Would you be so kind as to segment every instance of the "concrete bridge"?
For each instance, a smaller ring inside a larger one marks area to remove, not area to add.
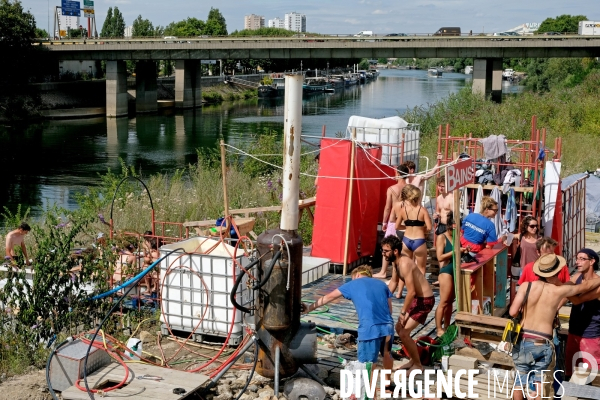
[[[136,60],[137,112],[156,112],[156,61],[161,60],[176,60],[175,102],[177,108],[188,108],[201,106],[200,59],[267,59],[402,58],[474,58],[473,92],[489,96],[495,101],[501,101],[502,58],[600,57],[600,36],[546,36],[538,35],[516,37],[492,36],[433,37],[421,36],[356,38],[328,36],[283,38],[247,37],[181,38],[173,39],[108,39],[44,41],[38,43],[60,60],[106,60],[107,117],[127,115],[126,69],[125,60]]]

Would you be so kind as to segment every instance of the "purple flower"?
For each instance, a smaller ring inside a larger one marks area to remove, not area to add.
[[[31,327],[32,330],[37,328],[39,326],[36,324],[32,326]]]
[[[272,189],[272,181],[269,179],[267,182],[267,187],[269,190],[270,192]]]
[[[12,313],[12,309],[9,307],[8,307],[5,309],[6,313],[10,314]]]
[[[282,198],[282,193],[280,193],[279,195],[279,199],[281,202]]]
[[[65,223],[61,223],[55,226],[55,228],[62,228],[66,226],[67,225],[66,221]]]
[[[106,222],[104,217],[102,213],[99,213],[98,216],[99,220],[106,225],[110,225],[110,224]]]

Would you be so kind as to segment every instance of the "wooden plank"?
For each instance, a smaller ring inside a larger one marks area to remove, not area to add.
[[[142,363],[128,363],[128,367],[130,375],[128,382],[124,387],[108,392],[116,397],[126,397],[133,400],[152,399],[179,400],[194,392],[204,384],[209,378],[201,374],[192,374],[187,372],[164,368]],[[124,372],[123,367],[116,362],[91,374],[88,380],[92,389],[92,383],[102,384],[109,382],[119,383],[122,379]],[[89,399],[89,395],[73,386],[62,392],[63,399],[70,400]],[[163,377],[162,381],[157,381],[145,379],[136,379],[142,375],[149,375]],[[183,396],[172,393],[174,388],[183,388],[187,393]]]
[[[498,188],[498,186],[494,185],[487,185],[473,184],[469,184],[465,186],[472,189],[478,189],[481,185],[484,191],[485,190],[493,190],[494,188]],[[533,187],[517,187],[511,186],[511,189],[514,189],[515,192],[528,193],[533,193]]]
[[[488,325],[494,327],[501,327],[503,330],[509,319],[503,318],[484,315],[475,315],[465,312],[457,312],[455,319],[460,324],[465,326],[469,324]]]
[[[465,347],[458,350],[456,354],[462,355],[475,358],[481,361],[492,362],[495,364],[506,365],[504,366],[514,367],[514,363],[512,357],[504,353],[501,353],[497,351],[493,351],[487,355],[483,356],[480,351],[474,348]]]

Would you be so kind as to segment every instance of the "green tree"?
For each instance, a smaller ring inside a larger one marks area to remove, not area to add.
[[[155,29],[152,23],[147,19],[143,19],[140,14],[134,21],[132,25],[132,37],[150,37],[155,36]]]
[[[113,37],[112,25],[113,13],[112,7],[108,7],[107,15],[102,27],[100,36],[103,37]]]
[[[575,33],[578,32],[578,23],[589,19],[585,16],[581,15],[573,16],[564,14],[566,15],[561,15],[555,18],[548,18],[543,21],[540,25],[537,31],[537,34],[548,32]]]
[[[169,36],[185,37],[200,36],[204,34],[205,22],[196,18],[190,17],[184,20],[177,22],[172,22],[164,28],[164,35]]]
[[[123,37],[125,30],[125,22],[122,14],[116,6],[113,10],[110,6],[107,12],[107,16],[104,22],[101,32],[101,36],[104,37],[114,38],[115,37]]]
[[[219,10],[211,7],[211,9],[209,12],[203,34],[213,36],[227,36],[227,28],[225,19]]]
[[[35,37],[38,38],[48,38],[50,37],[48,33],[45,29],[37,28],[36,26],[35,33]]]
[[[34,51],[32,43],[36,36],[36,29],[35,20],[33,16],[30,12],[23,9],[22,3],[18,0],[13,1],[9,0],[0,0],[0,53],[5,62],[0,63],[0,84],[4,83],[12,85],[26,82],[29,77],[29,72],[32,65],[30,56],[31,57]],[[0,97],[2,97],[3,90],[0,88]]]

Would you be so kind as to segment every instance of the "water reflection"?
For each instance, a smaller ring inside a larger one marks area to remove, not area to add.
[[[4,151],[1,163],[5,177],[0,194],[0,205],[5,205],[14,212],[18,203],[32,207],[34,214],[38,214],[48,205],[56,203],[70,209],[76,208],[75,193],[99,182],[99,175],[110,169],[119,171],[121,159],[146,175],[158,172],[169,172],[197,161],[197,148],[215,148],[221,136],[229,144],[237,146],[266,131],[283,132],[284,98],[272,99],[250,99],[205,106],[199,109],[180,112],[166,110],[154,115],[138,115],[133,118],[107,119],[103,118],[51,121],[15,128],[0,127],[0,145]],[[441,78],[428,78],[426,71],[404,70],[384,70],[376,81],[327,94],[310,95],[303,100],[302,134],[320,136],[324,124],[329,137],[338,132],[345,132],[349,116],[356,115],[375,118],[390,117],[416,106],[427,106],[465,86],[472,77],[461,74],[447,73]]]

